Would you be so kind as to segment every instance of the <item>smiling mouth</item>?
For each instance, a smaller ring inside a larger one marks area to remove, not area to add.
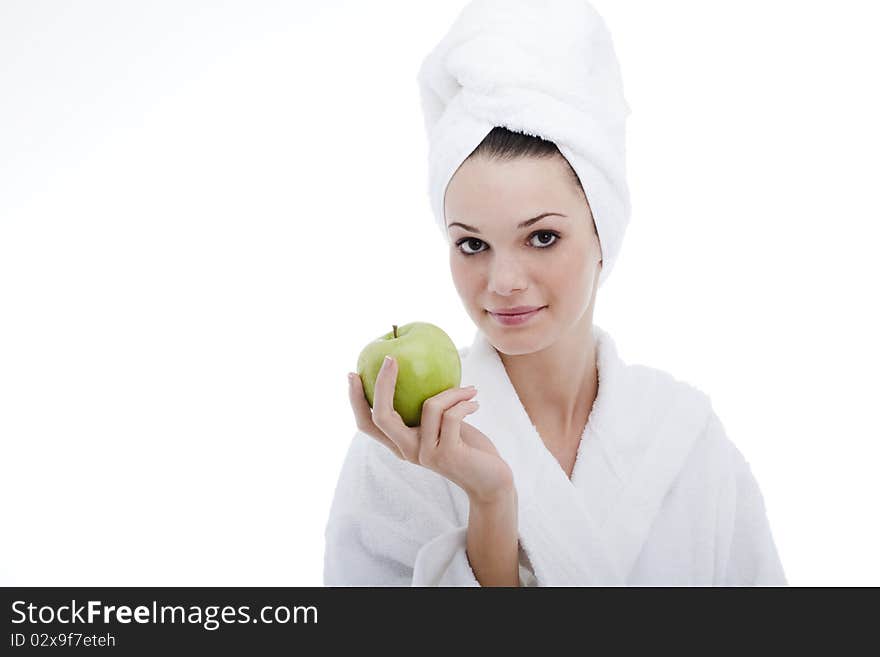
[[[490,314],[497,316],[514,316],[532,313],[542,309],[547,306],[539,306],[541,307],[536,307],[530,310],[526,310],[518,312],[494,312],[487,309]]]
[[[488,314],[497,322],[505,326],[514,326],[523,324],[529,321],[548,306],[543,306],[527,312],[512,314],[505,314],[495,313],[487,310]]]

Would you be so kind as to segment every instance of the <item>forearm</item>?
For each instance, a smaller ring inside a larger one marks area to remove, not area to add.
[[[514,488],[497,500],[490,502],[471,500],[467,536],[467,556],[475,576],[482,586],[519,586],[517,503],[516,489]]]

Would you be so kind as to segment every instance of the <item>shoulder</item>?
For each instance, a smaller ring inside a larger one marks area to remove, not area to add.
[[[665,370],[643,364],[624,364],[622,369],[624,377],[631,381],[640,380],[643,386],[654,392],[658,390],[669,390],[669,396],[687,397],[695,402],[699,402],[705,407],[711,406],[711,400],[708,394],[695,384],[680,378]]]
[[[676,377],[668,371],[642,364],[630,364],[620,361],[611,384],[613,413],[616,419],[631,417],[638,418],[638,428],[643,429],[652,425],[656,430],[665,425],[672,425],[691,434],[705,429],[712,411],[710,396],[696,385]]]
[[[712,402],[711,396],[702,388],[667,371],[642,364],[625,365],[626,377],[631,380],[640,380],[644,396],[652,399],[657,406],[677,415],[680,421],[686,422],[698,430],[697,438],[683,468],[708,477],[719,483],[723,483],[733,474],[741,472],[748,464],[740,449],[730,437]]]
[[[680,412],[689,413],[694,416],[694,421],[701,423],[704,434],[718,427],[714,425],[718,420],[709,394],[696,384],[678,377],[668,371],[642,364],[625,364],[622,369],[622,377],[630,388],[641,389],[641,397],[660,401],[658,405],[676,408]]]

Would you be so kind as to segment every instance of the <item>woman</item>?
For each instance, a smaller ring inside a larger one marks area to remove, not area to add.
[[[430,189],[436,218],[448,241],[453,282],[477,330],[473,345],[461,350],[463,386],[440,393],[424,403],[420,427],[407,428],[392,407],[396,370],[392,359],[379,373],[372,410],[367,403],[359,377],[350,375],[350,399],[358,428],[343,466],[326,528],[325,585],[560,586],[605,585],[783,585],[787,582],[770,531],[760,490],[745,459],[728,438],[706,394],[660,370],[621,362],[611,337],[592,322],[595,299],[614,262],[630,212],[624,172],[623,122],[628,113],[613,48],[602,19],[582,0],[478,0],[469,4],[423,65],[419,77],[430,142]]]

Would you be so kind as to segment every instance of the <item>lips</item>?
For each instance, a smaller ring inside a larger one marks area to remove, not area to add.
[[[511,316],[530,313],[544,307],[542,306],[519,306],[515,307],[503,309],[490,310],[489,312],[495,315],[507,316]]]
[[[525,325],[538,315],[546,306],[540,307],[532,307],[531,311],[515,313],[511,314],[508,309],[508,313],[496,313],[488,310],[490,315],[495,321],[504,326],[516,326]]]

